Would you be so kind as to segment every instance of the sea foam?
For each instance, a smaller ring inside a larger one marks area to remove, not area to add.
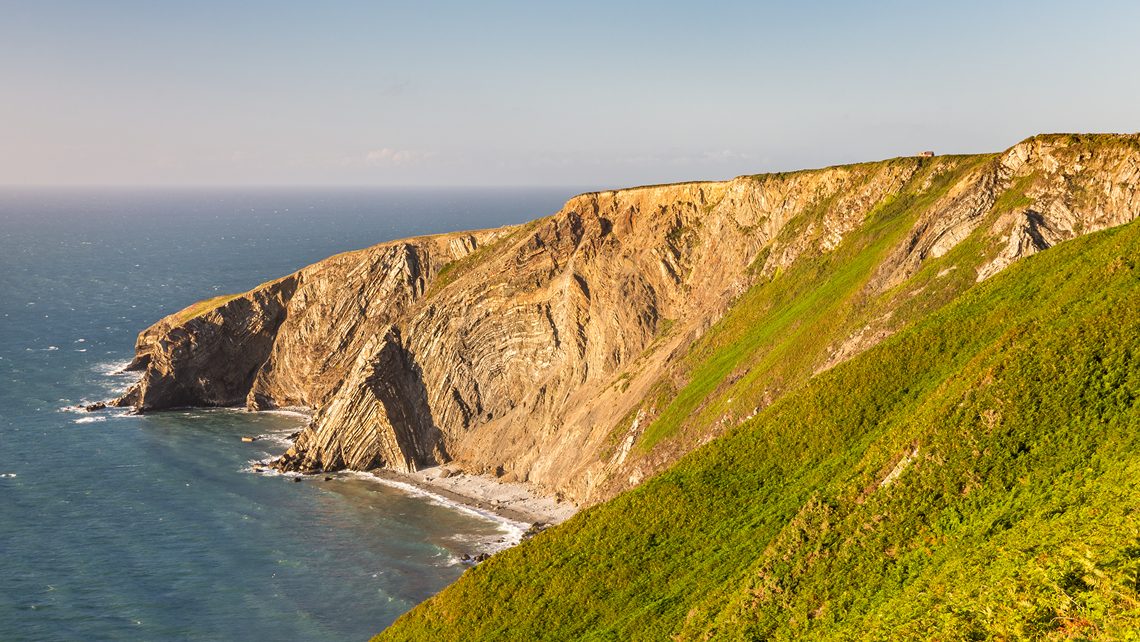
[[[404,493],[424,499],[431,503],[495,523],[503,535],[499,538],[485,537],[466,538],[463,540],[476,544],[485,551],[491,553],[511,547],[522,541],[522,537],[530,525],[507,518],[494,512],[480,509],[451,499],[407,482],[379,477],[370,473],[357,471],[346,471],[344,474],[350,477],[374,482],[400,490]],[[502,539],[503,541],[490,541],[493,539]]]

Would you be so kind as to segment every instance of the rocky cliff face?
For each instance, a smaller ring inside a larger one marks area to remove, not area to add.
[[[279,327],[286,316],[287,305],[296,290],[298,276],[292,275],[264,285],[244,295],[204,301],[163,319],[140,334],[136,346],[136,355],[127,370],[143,370],[143,378],[114,404],[131,405],[143,411],[183,406],[229,406],[241,403],[273,348]]]
[[[686,394],[701,338],[752,289],[813,267],[862,238],[887,239],[867,278],[851,284],[851,295],[873,314],[830,323],[825,340],[802,344],[811,369],[763,392],[768,401],[804,377],[852,356],[890,335],[915,315],[907,311],[945,300],[1021,258],[1074,236],[1130,221],[1140,213],[1140,136],[1043,136],[1027,140],[1001,155],[912,158],[784,174],[586,194],[573,198],[555,215],[521,226],[399,241],[333,257],[234,298],[204,302],[162,320],[140,335],[134,367],[143,370],[141,381],[117,402],[147,410],[186,405],[308,406],[315,417],[278,466],[307,471],[385,466],[402,472],[445,461],[474,472],[494,472],[585,503],[599,501],[664,467],[695,445],[734,425],[734,414],[709,422],[692,415],[685,433],[644,446],[643,432],[662,414],[661,393]],[[878,231],[891,224],[905,231],[896,239]],[[969,278],[940,278],[944,272],[969,273]]]

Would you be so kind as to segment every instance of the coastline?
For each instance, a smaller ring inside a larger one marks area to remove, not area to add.
[[[571,502],[534,493],[526,484],[515,482],[505,482],[489,476],[455,472],[446,477],[440,476],[445,467],[430,467],[411,473],[402,473],[385,469],[373,469],[364,473],[383,483],[398,487],[410,487],[416,491],[436,496],[450,503],[526,528],[536,524],[547,526],[558,524],[572,517],[577,511],[577,507]]]
[[[531,487],[521,482],[506,482],[487,474],[470,474],[443,466],[433,466],[409,474],[380,468],[365,471],[340,471],[334,475],[350,474],[433,499],[459,510],[467,510],[504,524],[514,535],[507,547],[513,546],[541,529],[564,522],[575,514],[578,508],[573,502],[535,493]],[[254,412],[291,416],[308,421],[312,419],[315,410],[302,406],[289,406],[260,410]],[[256,439],[264,439],[288,447],[293,444],[296,432],[257,435]],[[266,473],[275,457],[262,460],[251,460],[250,472]],[[105,364],[101,374],[116,376],[135,374],[116,364],[109,370]],[[222,407],[206,408],[192,407],[187,410],[202,410],[250,412],[242,407]],[[82,404],[66,409],[77,412],[91,412]],[[82,418],[76,421],[99,421],[101,416]],[[102,410],[114,407],[108,402],[103,402]],[[320,475],[299,475],[299,477],[315,477]]]

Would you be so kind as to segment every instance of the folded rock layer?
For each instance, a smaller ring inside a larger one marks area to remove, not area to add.
[[[163,319],[140,335],[133,365],[143,376],[117,403],[147,411],[179,406],[244,404],[252,410],[305,405],[315,416],[277,466],[307,472],[385,467],[404,472],[446,462],[472,472],[493,472],[581,503],[596,503],[663,469],[689,450],[727,430],[812,376],[871,347],[922,315],[1023,257],[1070,238],[1134,220],[1140,212],[1140,135],[1048,135],[1029,139],[1000,154],[911,158],[710,182],[645,187],[575,196],[557,213],[524,225],[400,240],[332,257],[244,294],[205,301]],[[757,347],[745,355],[731,351],[742,339]]]

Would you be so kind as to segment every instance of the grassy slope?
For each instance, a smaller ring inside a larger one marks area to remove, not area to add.
[[[809,381],[721,439],[689,455],[668,472],[468,571],[459,582],[403,617],[381,639],[696,639],[710,635],[727,639],[981,639],[1102,637],[1124,639],[1140,626],[1140,309],[1140,225],[1134,224],[1076,240],[1022,261],[882,345]],[[901,471],[891,484],[881,484],[895,468]]]
[[[880,202],[861,225],[833,252],[822,253],[814,249],[798,259],[790,269],[748,290],[713,328],[691,347],[685,361],[687,384],[673,394],[664,409],[643,434],[638,447],[642,453],[688,429],[698,434],[708,434],[708,427],[724,415],[742,417],[764,401],[804,382],[821,362],[827,346],[885,310],[929,311],[973,284],[973,264],[981,253],[975,244],[968,244],[971,252],[957,252],[940,260],[928,261],[931,269],[906,282],[907,291],[922,290],[920,299],[899,304],[896,290],[869,302],[861,292],[887,255],[902,242],[917,218],[966,175],[996,158],[993,154],[965,157],[943,157],[927,164],[899,191]],[[789,225],[783,234],[797,235],[803,227],[821,220],[830,204],[824,201]],[[884,163],[914,163],[912,158],[851,167],[863,171],[869,180]],[[937,274],[951,266],[965,268],[948,278],[936,278]]]
[[[220,295],[199,301],[165,318],[173,325],[182,325],[194,319],[214,311],[243,296],[252,295],[256,292],[288,279],[291,275],[265,282],[245,292]],[[360,252],[358,251],[344,253],[345,255]]]
[[[510,247],[510,243],[529,233],[541,224],[545,219],[536,219],[529,222],[515,226],[513,230],[488,244],[482,245],[464,257],[444,264],[429,283],[425,297],[430,298],[450,285],[463,276],[479,268],[506,248]]]
[[[181,325],[197,317],[212,311],[220,307],[241,296],[241,293],[217,296],[197,302],[172,315],[172,321],[174,325]]]

